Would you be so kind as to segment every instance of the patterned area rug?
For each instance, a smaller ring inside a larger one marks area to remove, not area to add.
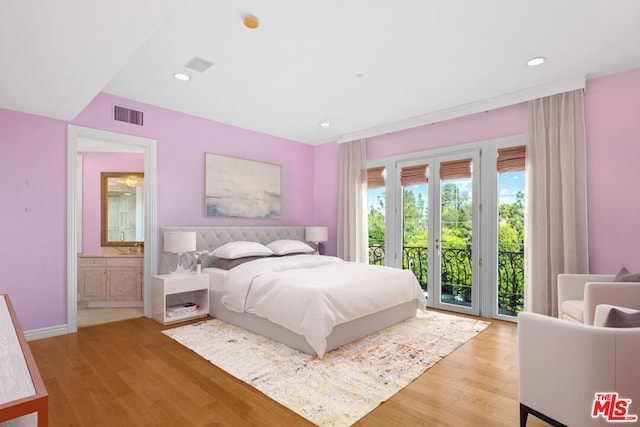
[[[227,372],[259,390],[274,400],[319,426],[350,426],[406,386],[445,356],[486,328],[490,323],[462,317],[429,311],[396,325],[343,346],[326,354],[323,359],[308,355],[271,340],[215,319],[163,331],[167,335]]]

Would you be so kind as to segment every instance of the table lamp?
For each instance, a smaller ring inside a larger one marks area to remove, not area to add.
[[[328,231],[327,227],[314,226],[312,227],[306,227],[305,232],[305,240],[315,245],[315,255],[319,254],[318,249],[318,242],[326,242],[328,239]]]
[[[192,252],[196,250],[196,232],[168,231],[164,233],[164,251],[170,253],[178,254],[178,261],[176,270],[172,271],[171,274],[180,273],[185,273],[190,270],[185,269],[182,262],[182,255],[187,252]]]

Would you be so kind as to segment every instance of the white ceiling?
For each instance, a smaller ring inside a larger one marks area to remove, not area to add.
[[[442,112],[471,111],[508,104],[515,94],[533,98],[540,89],[571,87],[576,81],[640,67],[640,0],[323,0],[110,0],[0,0],[0,107],[72,121],[100,91],[221,122],[309,144],[317,144],[404,126],[448,116]],[[184,66],[196,55],[215,64],[202,74]],[[241,25],[245,14],[257,15],[262,25],[253,31]],[[525,61],[536,56],[547,56],[548,62],[536,68],[526,67]],[[187,83],[173,79],[174,72],[185,72],[192,77]],[[332,123],[328,129],[318,126],[323,120]]]

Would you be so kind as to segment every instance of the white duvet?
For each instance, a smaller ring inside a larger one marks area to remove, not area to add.
[[[270,257],[245,263],[230,270],[223,284],[222,303],[230,310],[237,312],[248,312],[267,319],[303,336],[320,357],[325,354],[327,337],[335,326],[415,299],[417,308],[424,310],[426,302],[423,292],[411,271],[344,261],[335,257],[315,255],[297,255],[284,257]]]

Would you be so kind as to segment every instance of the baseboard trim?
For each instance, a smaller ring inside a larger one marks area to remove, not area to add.
[[[64,324],[45,328],[35,329],[23,332],[27,341],[53,337],[55,336],[64,335],[69,333],[68,325]]]

